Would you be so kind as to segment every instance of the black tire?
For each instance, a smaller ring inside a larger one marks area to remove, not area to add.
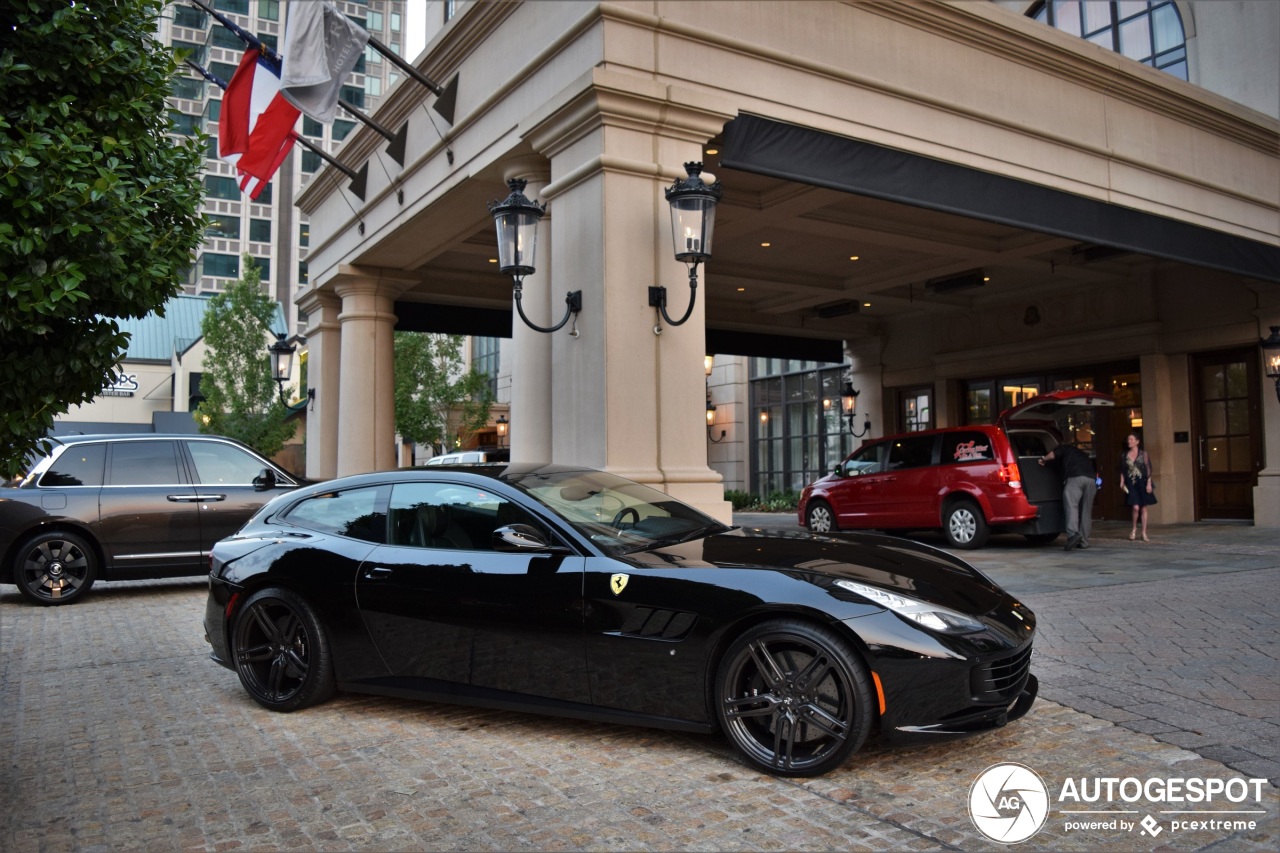
[[[978,549],[985,545],[989,536],[989,528],[979,506],[971,500],[957,500],[949,505],[943,512],[942,528],[945,539],[951,547],[966,550]]]
[[[1053,542],[1058,538],[1059,533],[1056,532],[1052,533],[1024,534],[1027,541],[1031,544],[1037,546],[1043,546]]]
[[[813,533],[825,533],[839,531],[839,526],[833,510],[829,504],[820,500],[815,500],[810,502],[806,510],[806,528]]]
[[[253,700],[265,708],[279,712],[290,712],[323,702],[334,694],[335,680],[328,638],[314,610],[302,597],[287,589],[267,588],[252,594],[236,615],[231,636],[231,656],[243,687]]]
[[[46,532],[34,536],[24,541],[16,553],[13,568],[13,580],[22,595],[33,603],[43,605],[62,605],[76,603],[88,592],[97,578],[99,569],[97,553],[81,536],[67,532]]]
[[[730,741],[755,767],[778,776],[814,776],[836,769],[865,742],[871,727],[873,711],[871,682],[861,658],[844,639],[825,627],[795,619],[775,619],[750,628],[729,647],[718,668],[715,697],[719,722]]]

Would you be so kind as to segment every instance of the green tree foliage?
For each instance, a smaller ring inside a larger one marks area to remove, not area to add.
[[[202,140],[175,141],[170,135],[165,98],[175,66],[174,54],[154,38],[161,0],[87,0],[0,0],[0,473],[13,474],[52,426],[54,417],[94,398],[111,379],[129,343],[113,318],[143,318],[177,292],[202,236],[201,194]]]
[[[277,304],[261,290],[259,269],[250,255],[243,258],[244,275],[224,292],[211,298],[201,326],[207,351],[199,391],[205,398],[193,414],[202,432],[228,436],[240,440],[267,457],[276,455],[297,426],[286,420],[288,412],[280,401],[278,387],[273,378],[268,346]]]
[[[394,336],[396,428],[404,440],[433,446],[439,450],[452,445],[455,435],[464,438],[486,425],[493,399],[488,375],[477,371],[467,371],[462,354],[463,338],[459,336],[408,332],[396,332]]]

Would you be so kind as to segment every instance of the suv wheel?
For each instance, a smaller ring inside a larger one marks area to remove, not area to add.
[[[31,537],[18,549],[13,568],[13,579],[22,595],[34,604],[55,605],[69,604],[79,600],[92,586],[98,575],[98,564],[96,552],[83,538],[72,533],[48,532]]]
[[[989,534],[989,528],[978,505],[970,500],[962,499],[951,503],[944,512],[942,521],[944,536],[951,547],[967,550],[981,548],[987,541]]]
[[[822,501],[812,501],[807,509],[806,514],[806,526],[811,533],[825,533],[838,530],[838,526],[835,520],[833,511],[829,504]]]

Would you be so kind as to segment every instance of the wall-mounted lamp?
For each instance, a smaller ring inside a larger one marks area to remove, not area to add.
[[[714,443],[718,443],[725,438],[726,431],[722,429],[719,433],[719,437],[715,437],[713,429],[717,407],[711,401],[709,397],[706,404],[707,434],[709,440]]]
[[[524,277],[535,272],[537,225],[545,213],[545,206],[530,200],[522,193],[528,182],[519,178],[507,181],[511,193],[505,200],[489,202],[489,210],[495,221],[499,255],[500,272],[512,276],[514,281],[514,301],[520,318],[529,328],[542,333],[552,333],[563,327],[571,316],[575,317],[575,323],[570,335],[577,338],[576,316],[583,306],[581,290],[569,292],[566,297],[567,312],[560,322],[550,327],[538,326],[528,319],[522,308],[522,290]]]
[[[505,440],[508,434],[508,430],[509,422],[505,415],[501,415],[495,420],[499,447],[505,446]]]
[[[854,425],[857,401],[860,391],[854,389],[851,382],[846,381],[843,385],[841,397],[843,406],[845,423],[849,432],[853,437],[858,438],[866,436],[871,428],[871,422],[869,416],[865,416],[863,428],[861,432],[856,431]]]
[[[1264,364],[1264,370],[1267,377],[1274,380],[1278,401],[1280,401],[1280,326],[1270,326],[1270,336],[1259,344],[1263,354]]]
[[[292,342],[302,340],[296,337],[290,340],[283,333],[279,333],[275,342],[268,347],[272,360],[272,369],[273,379],[277,383],[280,401],[289,412],[299,412],[315,399],[315,388],[308,388],[306,398],[295,404],[290,404],[285,396],[284,387],[289,383],[291,376],[293,357],[297,349],[296,344]]]
[[[711,185],[704,183],[700,175],[703,163],[699,162],[684,163],[687,178],[678,179],[664,192],[670,207],[675,259],[689,265],[690,303],[681,319],[673,320],[666,312],[667,294],[664,286],[649,286],[649,306],[657,309],[662,319],[672,326],[681,325],[689,319],[696,302],[697,274],[698,264],[711,258],[716,205],[722,194],[722,187],[718,182]],[[661,334],[662,327],[659,321],[653,328],[655,335]]]

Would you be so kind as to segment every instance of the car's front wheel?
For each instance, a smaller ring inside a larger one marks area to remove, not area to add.
[[[93,585],[98,575],[98,560],[96,552],[81,536],[67,532],[46,532],[26,540],[18,550],[14,566],[13,578],[22,595],[33,603],[44,605],[58,605],[74,603],[84,596]]]
[[[719,721],[727,736],[751,763],[768,772],[784,776],[813,776],[837,768],[866,741],[872,721],[872,691],[865,665],[846,641],[825,627],[794,619],[774,619],[753,627],[731,645],[718,668],[716,698]]]
[[[288,589],[268,588],[255,593],[244,603],[235,619],[232,632],[231,653],[235,668],[246,691],[260,705],[274,711],[289,712],[322,702],[333,694],[335,685],[331,654],[328,639],[315,611],[305,599]]]
[[[989,529],[981,510],[975,502],[966,499],[953,502],[944,512],[942,521],[944,536],[950,546],[959,549],[979,549],[988,541]]]
[[[825,533],[839,530],[831,506],[822,500],[814,500],[809,505],[806,511],[806,526],[811,533]]]

